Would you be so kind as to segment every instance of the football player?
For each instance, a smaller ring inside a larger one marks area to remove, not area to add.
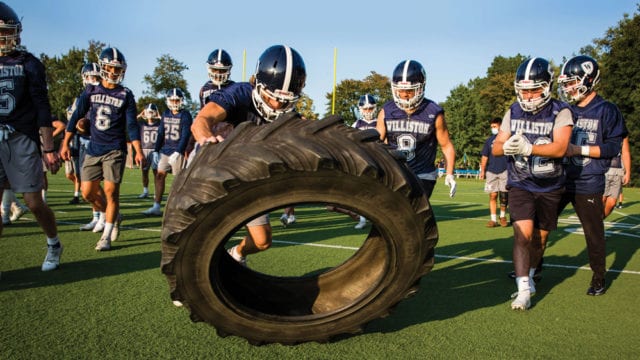
[[[41,268],[42,272],[58,269],[63,248],[58,238],[56,220],[54,214],[44,201],[41,192],[44,186],[42,162],[53,174],[60,168],[60,160],[54,148],[51,110],[48,98],[45,67],[35,56],[21,47],[21,39],[22,23],[14,10],[3,2],[0,2],[0,65],[3,70],[0,77],[3,87],[2,95],[3,99],[0,114],[0,198],[6,187],[18,193],[22,193],[26,204],[37,220],[47,238],[47,253]],[[3,228],[0,223],[0,235]]]
[[[136,119],[136,105],[134,96],[131,90],[121,85],[126,73],[127,65],[126,60],[121,51],[114,47],[108,47],[101,52],[98,61],[101,79],[99,85],[88,85],[78,99],[77,107],[68,124],[60,152],[65,160],[70,160],[69,142],[77,131],[76,124],[80,118],[88,118],[90,125],[90,138],[81,172],[83,197],[97,210],[105,213],[105,225],[100,239],[95,246],[96,251],[111,250],[111,242],[117,240],[122,219],[119,210],[120,186],[125,167],[128,135],[135,152],[135,164],[144,167],[144,159],[140,143],[140,134],[139,125]],[[104,188],[102,191],[100,183],[104,179]]]
[[[558,208],[560,214],[568,203],[572,204],[584,230],[590,265],[593,275],[586,295],[597,296],[605,293],[606,247],[603,217],[604,213],[603,196],[605,185],[605,174],[610,169],[611,160],[621,153],[623,139],[627,137],[628,133],[623,117],[617,106],[603,99],[594,89],[600,80],[599,64],[590,56],[580,55],[570,59],[562,66],[558,81],[558,89],[563,99],[571,103],[576,118],[570,143],[565,154],[569,159],[566,169],[567,174],[566,189]]]
[[[295,110],[295,106],[301,95],[306,79],[306,69],[303,59],[296,50],[284,45],[275,45],[265,50],[259,58],[255,73],[249,82],[239,82],[211,94],[208,102],[195,118],[192,128],[192,132],[197,142],[201,145],[208,143],[215,143],[219,141],[211,130],[214,124],[224,121],[229,122],[235,126],[241,122],[250,121],[259,125],[268,124],[283,114]],[[229,254],[241,264],[246,265],[246,256],[269,248],[272,241],[272,231],[269,221],[269,214],[264,214],[246,224],[248,235],[237,245],[228,250]]]
[[[399,63],[393,71],[391,85],[393,100],[385,103],[379,113],[376,126],[381,139],[393,147],[404,152],[408,165],[421,181],[426,194],[430,197],[437,179],[437,170],[435,163],[437,144],[439,144],[446,160],[446,171],[445,184],[450,187],[450,197],[454,197],[456,190],[456,183],[453,176],[455,160],[455,152],[454,145],[450,140],[443,109],[433,101],[424,97],[426,74],[422,65],[414,60],[406,60]]]
[[[167,173],[171,171],[174,176],[177,176],[184,167],[185,163],[185,159],[184,155],[191,136],[190,129],[193,120],[189,111],[184,109],[185,101],[185,96],[182,90],[178,88],[173,88],[168,91],[166,97],[166,104],[168,108],[163,114],[160,121],[157,139],[155,143],[154,150],[158,155],[158,164],[154,182],[155,190],[153,206],[141,213],[147,216],[161,216],[162,212],[160,206],[165,187]]]
[[[143,122],[140,124],[141,138],[141,145],[145,159],[145,165],[142,169],[142,176],[143,192],[137,197],[141,199],[147,198],[149,194],[148,188],[149,182],[149,169],[151,169],[155,180],[158,166],[158,153],[154,151],[157,142],[159,130],[159,120],[161,119],[158,108],[154,103],[149,103],[138,116],[138,118],[142,118]]]
[[[546,242],[549,232],[556,229],[558,216],[556,211],[564,190],[565,173],[561,162],[568,146],[573,124],[572,112],[568,104],[550,97],[553,78],[551,66],[546,59],[535,57],[523,61],[517,69],[514,84],[517,100],[506,112],[492,148],[492,155],[497,156],[507,155],[507,184],[511,218],[514,234],[513,257],[517,288],[511,308],[515,310],[527,310],[531,304],[531,295],[535,293],[535,285],[533,279],[535,267],[542,255],[542,247]]]

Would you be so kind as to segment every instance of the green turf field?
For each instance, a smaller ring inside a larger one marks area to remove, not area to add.
[[[552,233],[545,259],[545,268],[530,310],[526,312],[511,311],[509,295],[515,290],[515,284],[505,276],[511,269],[512,228],[485,228],[488,217],[488,196],[483,193],[483,181],[461,178],[455,199],[450,199],[443,181],[439,180],[431,200],[440,232],[435,269],[424,278],[418,294],[400,304],[392,315],[369,323],[363,334],[348,337],[326,344],[308,343],[292,346],[274,344],[255,347],[238,337],[219,338],[211,325],[190,322],[188,310],[172,306],[166,281],[159,268],[161,218],[145,218],[140,212],[152,205],[152,200],[136,199],[141,190],[139,171],[128,169],[122,189],[121,203],[124,220],[120,240],[112,245],[112,251],[100,253],[92,250],[100,235],[77,230],[91,218],[88,204],[69,205],[72,186],[62,175],[50,176],[49,203],[55,211],[64,248],[61,269],[48,273],[41,272],[40,267],[46,252],[44,236],[30,214],[5,229],[0,240],[0,359],[420,359],[431,358],[498,359],[567,358],[578,359],[605,358],[636,359],[640,350],[640,253],[640,191],[626,188],[624,208],[616,210],[607,220],[608,290],[606,295],[594,298],[585,295],[591,276],[588,266],[585,241],[571,206],[562,214],[558,231]],[[278,222],[280,211],[273,213],[274,245],[269,251],[249,257],[249,266],[263,272],[286,275],[301,275],[338,264],[352,254],[363,241],[365,230],[353,230],[354,222],[349,217],[311,206],[297,208],[298,223],[285,229]]]

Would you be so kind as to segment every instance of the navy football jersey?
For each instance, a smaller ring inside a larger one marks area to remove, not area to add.
[[[250,83],[246,82],[237,82],[229,86],[211,94],[208,100],[214,102],[223,108],[227,114],[225,121],[230,123],[235,127],[240,123],[246,121],[250,121],[258,125],[264,124],[266,122],[255,108],[252,98],[252,87]]]
[[[192,124],[192,117],[188,110],[183,109],[174,115],[171,110],[167,109],[163,114],[159,125],[158,140],[155,145],[155,151],[159,151],[166,155],[170,155],[175,152],[179,152],[180,154],[184,154],[190,139],[191,135],[190,129]]]
[[[553,142],[553,130],[558,127],[573,126],[573,117],[569,105],[553,98],[548,104],[537,113],[525,112],[520,106],[518,102],[513,103],[506,113],[501,124],[501,131],[508,132],[512,135],[519,131],[523,131],[523,135],[531,144],[540,145]],[[507,187],[517,187],[533,192],[546,192],[563,189],[565,181],[565,173],[561,158],[549,158],[537,156],[518,156],[507,156],[507,164],[508,176]]]
[[[499,174],[503,172],[507,169],[507,160],[505,156],[497,156],[497,157],[492,154],[492,148],[497,135],[491,135],[485,142],[481,154],[482,156],[486,156],[488,158],[487,163],[485,170],[486,171],[496,174]]]
[[[567,189],[573,192],[584,194],[603,193],[605,184],[605,174],[611,165],[611,160],[620,154],[623,139],[628,133],[621,113],[615,105],[605,100],[597,94],[585,107],[572,106],[576,119],[572,134],[571,143],[577,145],[600,146],[600,157],[596,158],[577,156],[571,157],[568,162],[567,171]]]
[[[119,85],[112,89],[108,89],[100,85],[88,85],[78,99],[77,106],[67,126],[67,131],[76,133],[75,127],[78,120],[83,117],[90,121],[90,139],[87,154],[94,156],[100,156],[114,150],[121,150],[126,151],[127,133],[130,140],[140,140],[140,133],[135,100],[133,93],[127,88]]]
[[[141,149],[147,149],[154,150],[158,139],[160,121],[157,121],[150,124],[146,121],[140,123],[140,127]]]
[[[200,108],[204,107],[208,101],[210,95],[215,92],[230,85],[234,83],[234,81],[229,80],[220,86],[214,84],[210,79],[201,87],[199,95],[200,101]]]
[[[376,129],[377,120],[375,119],[369,121],[362,119],[358,119],[353,123],[352,127],[358,129],[362,130],[369,129]]]
[[[389,145],[405,153],[408,165],[418,177],[425,178],[429,178],[433,175],[435,180],[435,171],[436,173],[435,160],[438,142],[435,133],[435,124],[437,116],[444,114],[444,110],[434,102],[425,98],[415,111],[409,115],[397,106],[394,101],[388,101],[383,106],[386,131],[386,137]]]
[[[10,125],[17,131],[25,135],[39,144],[39,127],[52,127],[51,116],[51,108],[49,103],[45,69],[43,63],[29,52],[17,51],[8,56],[0,56],[0,123]]]

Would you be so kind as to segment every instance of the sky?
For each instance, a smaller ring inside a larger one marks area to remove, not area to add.
[[[529,1],[505,0],[471,0],[341,1],[219,1],[183,0],[176,2],[153,0],[113,0],[106,2],[94,2],[66,0],[5,0],[23,20],[22,44],[35,55],[62,56],[72,48],[86,49],[91,39],[119,48],[125,56],[128,66],[124,83],[138,98],[147,87],[142,81],[145,75],[152,74],[160,55],[169,54],[189,68],[183,73],[194,100],[207,79],[206,62],[209,53],[218,48],[226,49],[233,59],[232,80],[247,80],[255,69],[257,59],[266,48],[276,44],[289,45],[302,55],[307,69],[307,83],[304,91],[314,102],[314,110],[322,116],[330,106],[325,95],[332,93],[334,84],[347,79],[362,80],[373,72],[390,77],[396,65],[407,59],[418,60],[427,72],[426,97],[438,102],[444,102],[452,89],[477,77],[484,77],[495,56],[539,56],[560,64],[563,58],[578,54],[581,48],[604,36],[608,29],[617,25],[625,13],[632,15],[638,11],[638,0],[543,0]]]

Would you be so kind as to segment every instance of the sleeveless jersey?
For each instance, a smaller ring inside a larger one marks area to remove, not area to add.
[[[438,143],[435,135],[435,122],[438,115],[444,114],[444,110],[434,102],[425,98],[418,107],[415,112],[409,115],[403,110],[398,107],[393,101],[389,101],[383,105],[387,141],[390,146],[405,153],[408,165],[418,177],[435,180],[435,171],[436,173],[435,161]],[[431,175],[426,174],[432,174],[434,179],[431,179]]]
[[[561,158],[554,159],[537,156],[517,156],[507,156],[507,164],[508,176],[507,187],[517,187],[532,192],[546,192],[563,189],[565,181],[565,173]],[[570,112],[569,105],[553,98],[546,106],[537,113],[525,112],[516,101],[505,114],[500,130],[510,132],[512,136],[518,131],[522,131],[524,136],[531,144],[540,145],[553,142],[553,131],[555,127],[572,125],[572,115],[566,120],[567,124],[556,124],[556,119],[560,111]]]
[[[39,127],[51,127],[51,108],[49,103],[45,69],[43,63],[29,52],[21,51],[16,51],[8,56],[0,56],[0,124],[6,124],[11,126],[17,131],[25,135],[40,145]]]
[[[371,120],[370,122],[366,120],[362,119],[358,119],[353,123],[352,127],[360,130],[371,129],[376,129],[377,120],[375,119]]]

